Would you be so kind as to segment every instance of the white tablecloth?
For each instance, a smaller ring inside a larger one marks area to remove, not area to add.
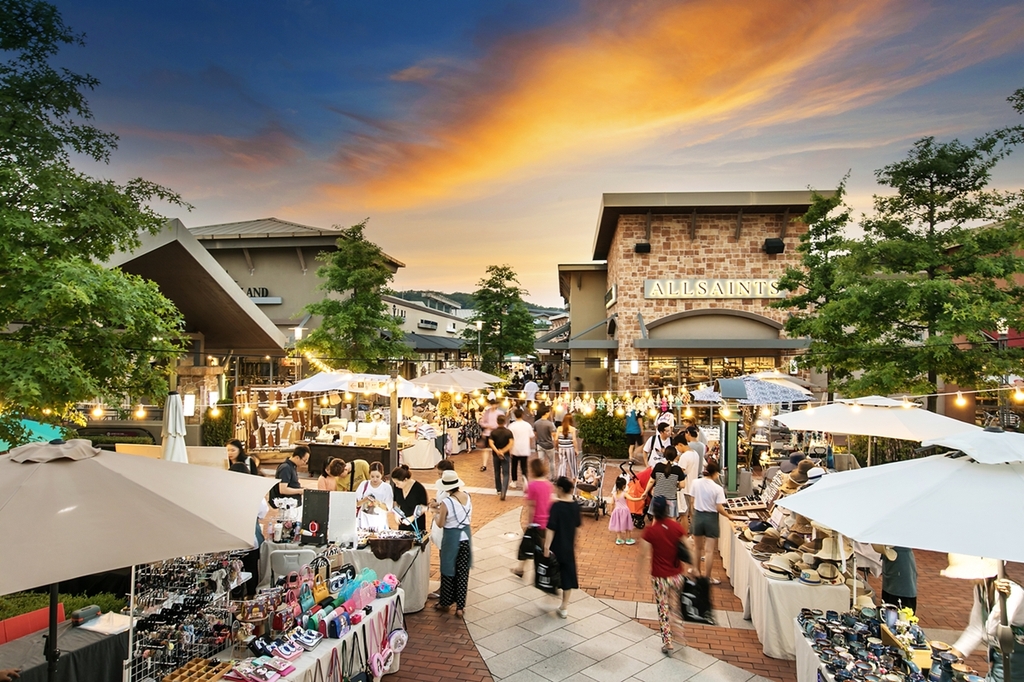
[[[805,585],[797,581],[779,581],[768,578],[765,570],[751,554],[748,546],[734,537],[731,541],[731,560],[733,572],[730,576],[734,591],[744,605],[744,618],[752,621],[766,656],[778,659],[794,659],[796,654],[792,623],[803,608],[844,611],[850,608],[850,590],[843,585],[835,586],[822,585],[816,586]]]
[[[343,550],[343,563],[352,563],[358,571],[366,567],[375,571],[380,578],[389,573],[395,574],[399,579],[404,590],[403,609],[405,613],[413,613],[424,609],[429,591],[430,561],[430,544],[422,549],[417,545],[402,555],[398,561],[377,558],[369,548],[358,550]],[[261,546],[260,559],[260,587],[270,586],[270,552],[277,550],[292,550],[308,547],[289,543],[276,543],[268,541]]]
[[[817,675],[821,665],[819,657],[813,649],[810,641],[805,637],[802,629],[796,619],[794,619],[793,626],[796,662],[797,682],[817,682]]]
[[[434,440],[417,439],[414,445],[401,450],[400,455],[401,462],[407,465],[411,469],[432,469],[442,458],[435,445]]]
[[[466,444],[461,442],[462,431],[462,427],[455,427],[447,429],[448,437],[451,443],[452,448],[451,451],[454,454],[467,450]]]

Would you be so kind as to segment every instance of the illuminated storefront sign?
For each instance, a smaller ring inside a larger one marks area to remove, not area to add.
[[[703,299],[784,298],[786,293],[778,289],[778,280],[768,279],[647,279],[644,283],[644,297],[648,299]]]

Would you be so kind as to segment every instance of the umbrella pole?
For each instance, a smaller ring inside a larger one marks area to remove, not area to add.
[[[134,653],[135,602],[136,576],[136,566],[132,564],[131,571],[130,591],[129,595],[128,608],[130,619],[128,633],[128,639],[127,658],[124,664],[123,675],[123,682],[131,682],[131,669]]]
[[[55,582],[50,585],[50,601],[49,624],[48,634],[45,639],[45,658],[47,662],[47,678],[48,682],[55,682],[58,662],[60,655],[60,651],[57,647],[57,622],[58,596],[58,583]]]
[[[1014,647],[1014,636],[1008,621],[1007,608],[1007,596],[1001,592],[997,591],[1000,603],[1000,624],[998,628],[998,639],[1002,658],[1003,674],[1003,682],[1009,682],[1011,679],[1011,660]],[[1006,581],[1005,562],[1001,561],[999,563],[998,578]]]
[[[873,438],[869,435],[867,454],[867,466],[869,467],[871,466],[872,444]]]

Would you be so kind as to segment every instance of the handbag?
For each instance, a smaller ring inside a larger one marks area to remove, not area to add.
[[[677,560],[683,564],[692,565],[692,555],[685,536],[684,534],[677,543]]]
[[[283,585],[286,590],[296,590],[300,588],[301,584],[301,579],[298,572],[292,571],[284,578]]]
[[[401,653],[408,643],[408,634],[404,627],[404,614],[402,609],[401,598],[395,599],[395,609],[391,624],[389,626],[390,632],[388,636],[388,643],[391,650],[396,654]],[[395,620],[401,620],[400,627],[395,627]]]
[[[432,522],[431,525],[429,536],[432,543],[440,549],[443,540],[444,530]]]
[[[542,553],[538,552],[535,556],[535,573],[534,584],[536,588],[553,595],[560,589],[560,569],[556,558],[553,553],[549,553],[549,557],[544,557]]]
[[[370,682],[367,672],[367,666],[366,661],[367,655],[365,643],[365,635],[361,640],[359,631],[355,631],[352,640],[352,645],[351,656],[347,663],[348,678],[343,678],[345,682]],[[356,658],[357,649],[359,653],[358,661]]]
[[[282,603],[274,612],[272,622],[272,629],[276,631],[283,631],[289,629],[294,622],[294,618],[292,608],[290,604]]]
[[[327,581],[324,576],[317,574],[315,578],[314,584],[312,592],[314,602],[319,603],[325,600],[331,599],[331,595],[328,586]]]
[[[341,664],[338,649],[334,648],[331,652],[330,662],[329,662],[326,682],[342,682],[342,675]]]
[[[349,614],[340,609],[333,611],[334,617],[328,621],[327,628],[327,637],[334,639],[341,639],[350,631],[351,627],[349,618]]]
[[[312,590],[310,584],[303,584],[299,594],[299,602],[302,612],[309,612],[317,603],[313,596]]]
[[[380,649],[370,656],[370,670],[375,678],[380,678],[388,671],[393,663],[395,653],[391,650],[388,639],[387,624],[390,606],[387,606],[385,610],[383,619],[374,618],[369,624],[375,643],[377,640],[378,620],[381,626]]]
[[[333,595],[338,595],[342,589],[345,583],[348,579],[347,576],[339,572],[334,572],[331,576],[328,582],[328,586],[329,592]]]

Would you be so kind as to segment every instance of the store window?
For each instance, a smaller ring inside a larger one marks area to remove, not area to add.
[[[660,388],[672,386],[703,384],[710,385],[717,379],[735,377],[759,372],[775,370],[777,363],[776,358],[771,356],[759,356],[745,357],[722,356],[718,357],[651,357],[649,364],[650,388]]]

